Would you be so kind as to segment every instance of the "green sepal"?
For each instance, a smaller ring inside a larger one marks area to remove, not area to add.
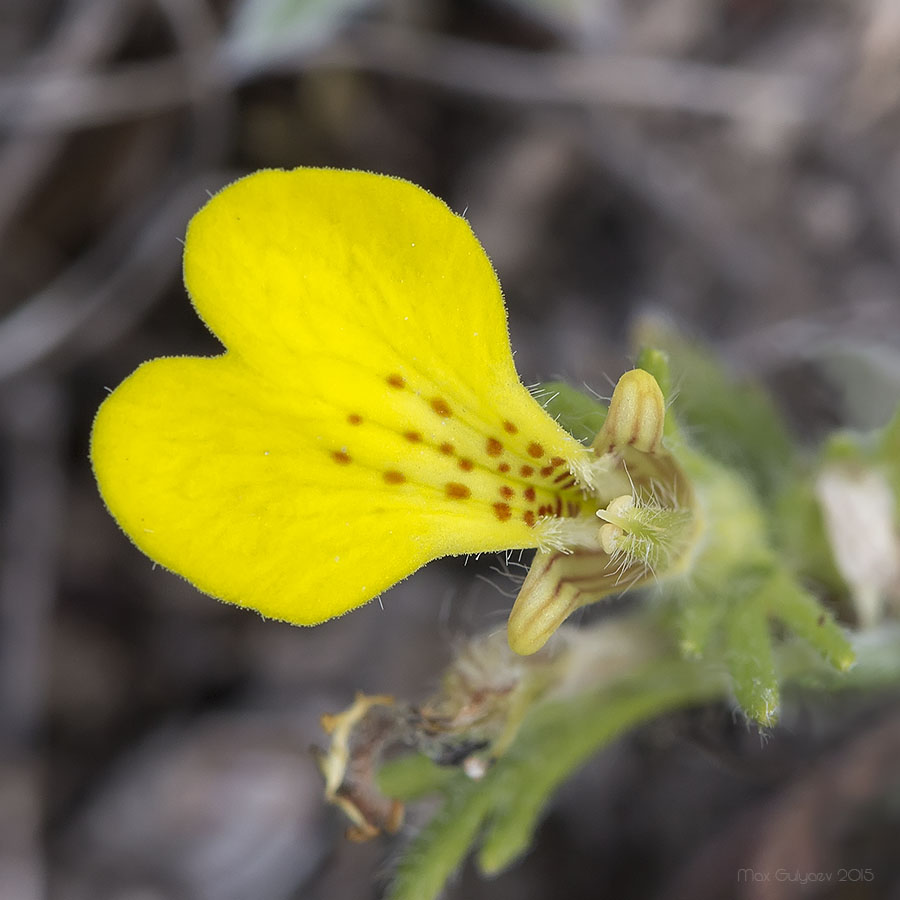
[[[786,487],[777,500],[773,518],[774,541],[781,551],[781,555],[794,573],[807,581],[820,585],[832,595],[846,595],[847,587],[835,563],[827,535],[821,507],[814,491],[814,485],[811,477],[805,477]]]
[[[679,650],[686,659],[702,659],[720,632],[729,606],[716,592],[693,590],[678,593],[677,609],[674,624],[679,640]]]
[[[608,407],[595,398],[575,389],[563,382],[554,381],[543,383],[532,390],[533,395],[551,416],[576,439],[589,445],[602,427],[608,414]]]
[[[640,350],[636,362],[636,367],[651,373],[659,386],[666,401],[670,401],[672,394],[672,387],[670,367],[668,355],[665,351],[652,347],[645,347]]]
[[[777,719],[780,693],[766,609],[757,593],[724,601],[734,605],[726,619],[724,632],[725,650],[725,661],[731,676],[734,693],[739,705],[749,717],[764,726],[772,726]]]
[[[878,434],[877,441],[876,460],[883,465],[895,497],[898,521],[900,521],[900,405],[891,419]]]
[[[839,671],[846,671],[854,664],[855,658],[853,649],[843,630],[836,622],[831,611],[826,609],[813,595],[806,591],[793,579],[785,575],[780,575],[769,582],[762,591],[759,598],[772,618],[776,618],[788,627],[792,632],[806,641],[819,652],[822,657]]]
[[[792,443],[782,420],[769,396],[757,385],[738,382],[715,357],[700,346],[682,337],[659,321],[648,319],[637,325],[636,336],[639,344],[660,348],[654,352],[668,356],[671,372],[672,392],[671,403],[677,417],[690,433],[693,444],[721,462],[734,467],[747,477],[762,496],[769,498],[774,496],[791,470],[794,457]]]
[[[636,367],[645,370],[653,376],[660,388],[666,403],[666,413],[664,425],[664,433],[670,440],[668,446],[671,447],[673,437],[680,440],[681,436],[676,416],[671,414],[671,406],[673,394],[672,380],[668,354],[664,351],[653,347],[645,347],[640,350],[636,362]]]

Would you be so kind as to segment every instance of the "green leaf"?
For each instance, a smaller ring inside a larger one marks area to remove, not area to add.
[[[552,417],[564,428],[578,440],[589,445],[605,421],[608,411],[608,407],[596,399],[562,382],[547,382],[540,385],[531,392]]]
[[[610,686],[537,705],[527,717],[513,746],[479,781],[472,781],[455,771],[444,784],[447,801],[428,825],[412,840],[399,865],[387,900],[434,900],[480,836],[484,835],[477,863],[484,873],[493,874],[509,865],[526,850],[556,788],[599,749],[641,724],[669,711],[713,701],[727,695],[727,684],[719,666],[678,659],[670,649],[648,666]],[[777,646],[777,667],[791,687],[812,691],[867,690],[895,688],[900,680],[900,626],[890,625],[854,637],[852,649],[859,663],[844,675],[822,661],[803,640]],[[762,594],[751,595],[753,582],[747,582],[741,597],[723,598],[725,604],[732,600],[728,631],[733,651],[731,670],[746,710],[760,720],[773,709],[772,681],[774,668]],[[433,785],[426,773],[437,768],[416,756],[405,774],[401,766],[380,782],[386,789],[398,780],[408,786],[417,783]]]
[[[792,689],[831,693],[850,691],[867,691],[889,690],[895,692],[900,684],[900,623],[893,622],[862,632],[849,635],[851,652],[857,662],[847,672],[839,671],[824,662],[819,654],[805,641],[794,641],[784,644],[778,650],[778,667],[786,685]]]
[[[769,498],[775,497],[794,464],[792,443],[779,414],[766,393],[756,385],[739,383],[714,357],[699,345],[686,340],[657,320],[646,320],[637,328],[637,337],[641,345],[657,347],[668,355],[672,374],[672,405],[680,421],[686,426],[693,444],[721,462],[734,467],[747,477],[762,496]]]
[[[900,407],[898,407],[890,420],[879,433],[876,454],[877,460],[885,467],[887,476],[895,497],[898,521],[900,521]]]
[[[840,671],[847,671],[854,662],[853,649],[844,632],[835,621],[832,613],[824,608],[813,595],[804,590],[790,577],[780,576],[772,580],[764,589],[759,598],[771,616],[780,620],[796,634],[804,639],[818,651],[824,659]]]
[[[847,587],[835,563],[826,532],[821,508],[814,492],[814,486],[811,478],[803,478],[786,487],[777,499],[774,519],[775,543],[794,572],[806,580],[813,581],[827,589],[830,593],[840,595],[846,593]]]
[[[764,726],[773,725],[776,721],[779,702],[779,690],[766,609],[756,594],[745,597],[738,597],[724,601],[732,603],[733,607],[726,620],[725,633],[725,660],[732,678],[735,696],[741,707],[748,716]]]
[[[427,757],[421,754],[406,756],[384,763],[378,771],[377,778],[378,788],[386,795],[402,801],[408,801],[444,789],[459,774],[455,769],[438,765]]]
[[[667,403],[672,395],[671,377],[668,356],[664,351],[654,348],[646,347],[641,350],[636,361],[636,367],[647,371],[654,377]]]
[[[397,867],[387,895],[388,900],[432,900],[440,894],[446,881],[462,862],[478,834],[493,800],[491,793],[483,789],[485,783],[457,779],[457,789],[449,793],[447,801],[411,843]]]
[[[682,653],[686,658],[701,659],[721,627],[729,605],[716,593],[695,588],[691,590],[677,591],[678,605],[674,624],[679,637],[679,646]]]
[[[483,873],[494,874],[511,863],[530,846],[535,828],[554,790],[596,751],[636,725],[669,710],[707,701],[724,694],[722,678],[701,666],[669,656],[611,687],[584,693],[568,699],[538,705],[528,717],[511,749],[477,782],[458,776],[447,784],[447,801],[427,826],[414,838],[397,869],[387,900],[435,900],[447,879],[458,867],[483,830],[486,834],[478,861]]]
[[[500,761],[490,775],[495,798],[489,828],[479,855],[479,866],[485,874],[496,874],[528,849],[542,813],[556,788],[594,753],[640,723],[667,711],[702,702],[722,694],[721,680],[696,665],[678,660],[670,660],[657,665],[611,689],[589,693],[564,703],[552,703],[538,709],[528,721],[509,755]]]

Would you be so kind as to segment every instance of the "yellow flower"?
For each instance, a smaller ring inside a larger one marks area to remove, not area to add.
[[[552,560],[565,550],[593,571],[575,606],[615,589],[626,568],[641,561],[616,556],[616,519],[594,515],[631,490],[619,445],[661,463],[662,398],[651,376],[628,378],[593,451],[559,427],[520,383],[513,364],[500,289],[491,265],[466,221],[429,193],[403,180],[359,172],[300,169],[257,172],[216,194],[189,224],[184,253],[185,282],[197,312],[227,349],[217,358],[168,357],[143,364],[104,401],[93,428],[91,455],[100,490],[112,514],[141,551],[213,596],[295,624],[315,624],[362,605],[436,556],[536,547]],[[538,647],[554,628],[531,623],[543,636],[518,642],[525,652]],[[546,595],[538,605],[560,607],[561,599]]]

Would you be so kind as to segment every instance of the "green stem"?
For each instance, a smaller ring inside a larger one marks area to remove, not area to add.
[[[442,809],[412,842],[398,868],[388,900],[434,900],[482,831],[486,834],[477,862],[486,875],[500,871],[528,848],[540,817],[555,788],[598,750],[635,726],[668,712],[728,697],[729,687],[723,672],[670,654],[611,684],[538,704],[531,712],[511,748],[480,781],[471,781],[458,771],[450,774],[428,762],[398,762],[387,768],[381,784],[393,794],[409,797],[431,786],[445,791],[447,798]],[[896,687],[900,681],[900,624],[854,636],[853,647],[859,661],[849,673],[836,672],[803,640],[779,646],[775,662],[786,687],[812,689],[819,692]],[[643,627],[653,629],[652,622],[644,621]]]
[[[541,813],[554,789],[597,750],[628,730],[667,711],[704,702],[721,695],[724,689],[723,680],[695,666],[673,660],[654,665],[639,675],[611,688],[579,696],[565,702],[548,703],[534,712],[508,756],[489,775],[495,783],[490,786],[501,801],[493,809],[493,820],[479,856],[479,865],[486,874],[493,874],[505,867],[527,848]]]

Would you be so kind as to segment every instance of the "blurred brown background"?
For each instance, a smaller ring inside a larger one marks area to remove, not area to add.
[[[107,389],[155,354],[215,353],[218,345],[193,315],[180,282],[180,237],[204,197],[241,173],[265,166],[333,165],[398,174],[430,188],[471,219],[505,286],[518,367],[526,383],[561,375],[604,392],[629,361],[628,326],[638,312],[661,311],[714,345],[739,373],[765,378],[806,440],[838,422],[878,425],[898,398],[900,365],[900,2],[891,0],[0,0],[0,452],[2,531],[0,589],[0,897],[4,900],[323,900],[379,897],[405,835],[363,846],[342,843],[340,818],[323,804],[308,745],[321,739],[317,716],[346,706],[356,689],[418,698],[428,693],[457,638],[504,622],[510,585],[489,560],[437,562],[356,614],[313,630],[294,629],[224,607],[153,566],[118,531],[97,497],[86,457],[90,420]],[[723,708],[673,718],[636,734],[603,754],[563,791],[526,862],[488,884],[466,869],[448,891],[451,898],[900,897],[900,709],[888,699],[821,706],[794,702],[766,741]],[[793,875],[827,872],[833,881],[802,886]],[[791,875],[759,882],[739,869]]]

